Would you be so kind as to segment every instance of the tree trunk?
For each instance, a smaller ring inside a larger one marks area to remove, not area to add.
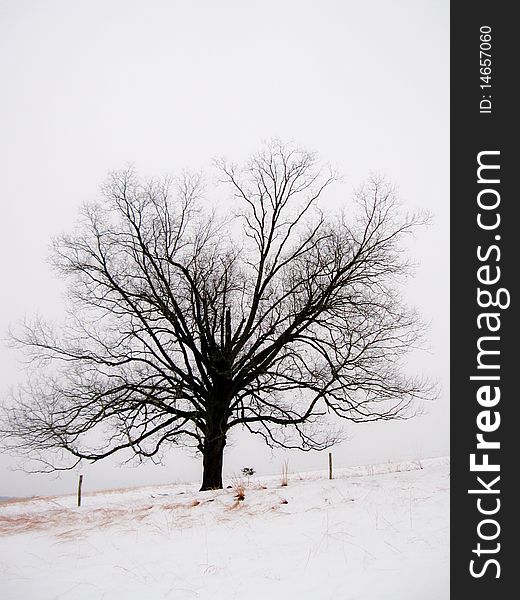
[[[226,438],[225,434],[219,433],[218,435],[208,436],[205,438],[202,452],[203,454],[203,477],[202,484],[200,491],[215,489],[222,489],[222,479],[223,457],[224,449],[226,442]]]

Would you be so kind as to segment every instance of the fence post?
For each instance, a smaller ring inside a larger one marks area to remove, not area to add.
[[[77,504],[79,508],[81,505],[81,494],[82,488],[83,476],[81,473],[79,476],[78,486],[77,497]]]
[[[329,479],[332,480],[333,478],[333,468],[332,453],[330,452],[328,453],[329,463]]]

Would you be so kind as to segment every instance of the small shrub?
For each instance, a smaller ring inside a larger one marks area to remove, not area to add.
[[[241,472],[243,476],[247,477],[247,482],[249,488],[250,477],[252,477],[255,473],[256,471],[251,467],[245,467],[243,468],[242,468]]]

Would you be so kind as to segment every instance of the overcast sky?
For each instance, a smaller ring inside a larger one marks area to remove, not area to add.
[[[0,331],[26,316],[38,314],[60,319],[62,283],[55,279],[46,262],[50,237],[73,227],[80,204],[96,197],[107,172],[132,162],[143,176],[209,167],[212,158],[223,155],[239,161],[259,148],[262,140],[275,136],[300,143],[334,164],[345,178],[329,195],[332,207],[341,208],[369,172],[383,173],[399,187],[402,200],[412,209],[428,208],[434,215],[434,224],[410,243],[409,253],[420,265],[406,295],[429,323],[429,352],[412,356],[412,368],[440,381],[441,397],[427,407],[427,415],[405,422],[346,426],[350,440],[333,449],[337,466],[448,454],[449,216],[449,4],[448,0],[364,1],[243,1],[77,0],[0,0],[0,124],[2,293]],[[200,479],[201,460],[179,449],[168,455],[165,466],[120,467],[118,461],[84,467],[85,489]],[[261,473],[277,473],[286,457],[291,471],[326,468],[326,453],[271,452],[246,435],[232,435],[233,446],[225,454],[225,474],[230,475],[252,465]],[[0,456],[0,495],[54,494],[73,491],[77,472],[54,476],[36,476],[10,470],[17,464],[13,457]],[[24,377],[16,352],[0,347],[1,396]]]

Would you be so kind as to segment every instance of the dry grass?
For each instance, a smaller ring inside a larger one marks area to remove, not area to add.
[[[85,496],[91,496],[95,497],[101,495],[103,496],[108,495],[116,495],[137,492],[150,489],[150,493],[154,493],[158,495],[169,495],[171,492],[171,487],[176,484],[160,483],[161,484],[145,485],[134,485],[123,487],[106,488],[87,492],[82,495]],[[177,492],[179,494],[186,492]],[[169,489],[169,492],[165,491]]]
[[[0,535],[9,535],[44,530],[52,530],[58,536],[71,533],[73,529],[95,529],[109,527],[130,522],[142,521],[148,518],[154,507],[149,505],[134,508],[118,507],[88,509],[48,508],[44,511],[20,513],[13,515],[0,515]]]
[[[243,505],[243,502],[237,499],[233,502],[233,503],[229,508],[229,510],[241,509]]]
[[[0,516],[0,535],[8,535],[18,533],[28,532],[36,530],[40,530],[46,528],[49,524],[49,519],[47,515],[41,515],[20,514],[22,515],[4,516]]]
[[[77,507],[64,507],[50,497],[43,498],[23,499],[28,504],[27,508],[21,505],[22,501],[1,503],[6,509],[10,506],[20,504],[20,509],[0,511],[0,536],[4,536],[47,530],[60,539],[69,539],[88,532],[109,527],[125,526],[150,520],[153,516],[165,511],[179,513],[176,517],[181,518],[188,515],[195,507],[215,500],[210,498],[204,502],[196,498],[192,499],[185,498],[184,502],[152,502],[137,506]]]
[[[244,483],[240,480],[233,485],[233,487],[234,497],[236,501],[240,502],[245,500],[245,488]]]
[[[172,503],[167,503],[159,505],[160,509],[169,511],[183,509],[190,509],[198,506],[202,504],[202,502],[196,499],[188,502],[180,503],[182,502]]]
[[[6,500],[3,500],[0,504],[0,508],[6,506],[17,504],[30,502],[40,498],[40,497],[36,496],[34,497],[33,497],[10,498]]]

